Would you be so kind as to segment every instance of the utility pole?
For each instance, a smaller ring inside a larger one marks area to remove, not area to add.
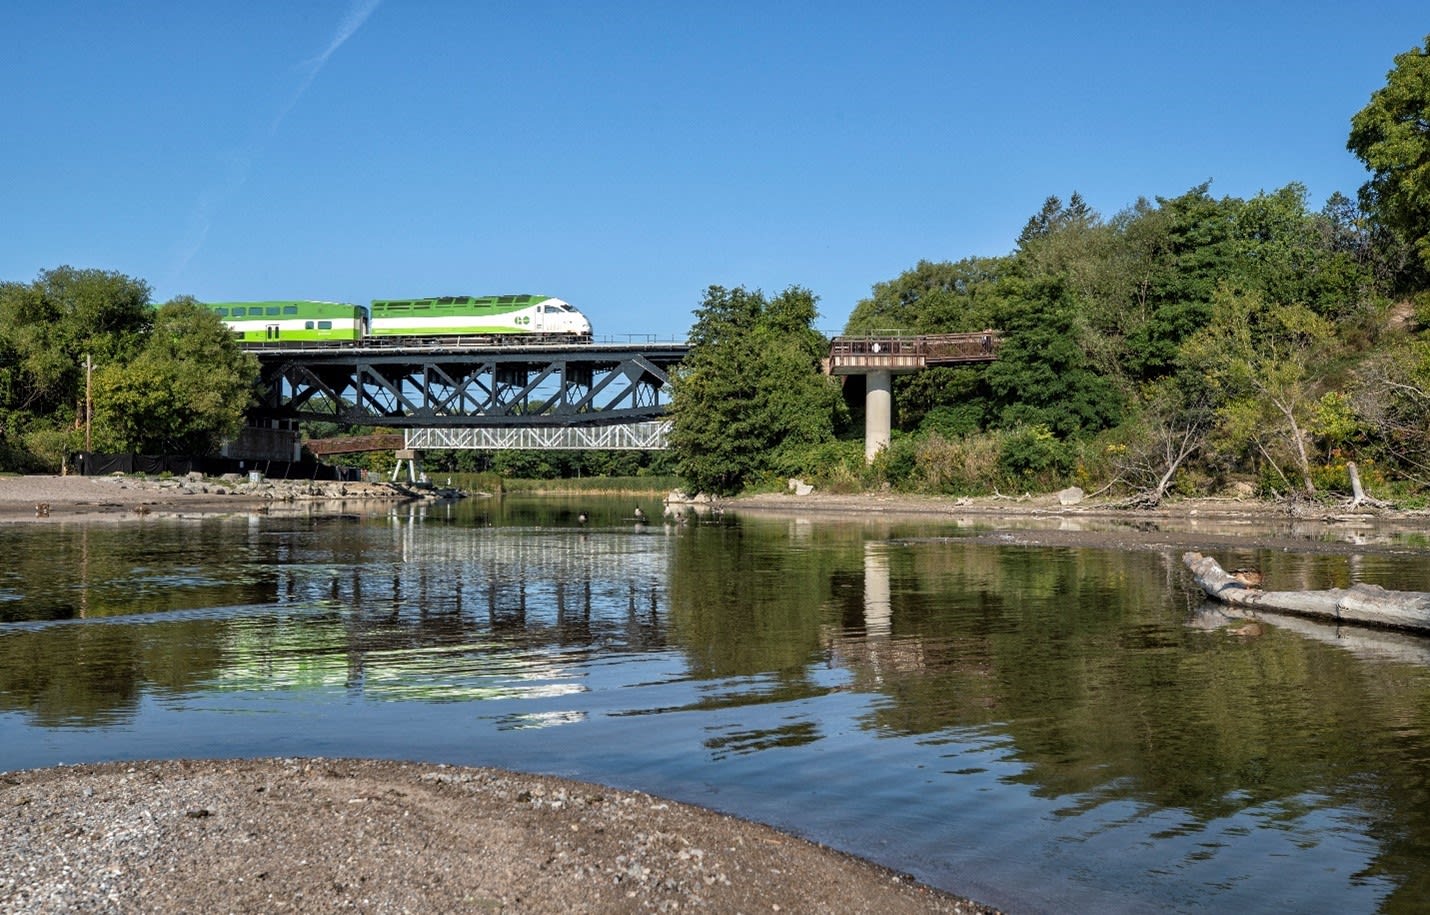
[[[92,392],[92,358],[87,352],[85,358],[86,380],[85,413],[85,452],[91,451],[91,426],[93,409]]]

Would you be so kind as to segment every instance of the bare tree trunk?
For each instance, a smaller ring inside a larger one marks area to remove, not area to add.
[[[1364,491],[1355,462],[1347,462],[1347,469],[1352,489],[1353,496],[1349,507],[1357,508],[1363,505],[1369,505],[1375,507],[1387,507],[1388,503],[1368,496]]]

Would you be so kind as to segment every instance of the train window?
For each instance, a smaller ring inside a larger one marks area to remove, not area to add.
[[[246,313],[245,309],[240,307],[241,308],[233,308],[231,313],[232,317],[244,317]]]
[[[504,296],[500,296],[498,300],[499,304],[511,304],[515,302],[516,296],[506,295]]]
[[[554,306],[549,305],[544,307],[544,313],[551,314],[556,314],[560,313],[560,309]]]
[[[295,305],[283,306],[283,315],[296,315],[298,312],[298,307]]]
[[[280,313],[280,306],[269,306],[266,310],[268,316],[278,316]]]
[[[221,317],[227,317],[229,314],[229,310],[226,308],[217,308],[216,313]]]
[[[319,320],[318,323],[318,330],[332,330],[332,321],[328,320]]]
[[[305,321],[304,328],[306,330],[310,330],[314,329],[314,322],[310,320]]]

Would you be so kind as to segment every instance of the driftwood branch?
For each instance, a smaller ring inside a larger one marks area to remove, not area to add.
[[[1196,552],[1183,554],[1183,560],[1198,584],[1211,599],[1230,605],[1350,623],[1430,633],[1430,592],[1391,591],[1375,585],[1359,584],[1347,589],[1331,589],[1316,591],[1264,591],[1225,571],[1216,560]]]

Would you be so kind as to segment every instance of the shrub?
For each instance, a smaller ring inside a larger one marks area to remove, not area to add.
[[[1023,426],[1009,433],[1003,441],[998,457],[998,468],[1003,479],[1013,486],[1045,490],[1057,489],[1065,480],[1075,465],[1074,450],[1054,435],[1050,429],[1042,425]]]

